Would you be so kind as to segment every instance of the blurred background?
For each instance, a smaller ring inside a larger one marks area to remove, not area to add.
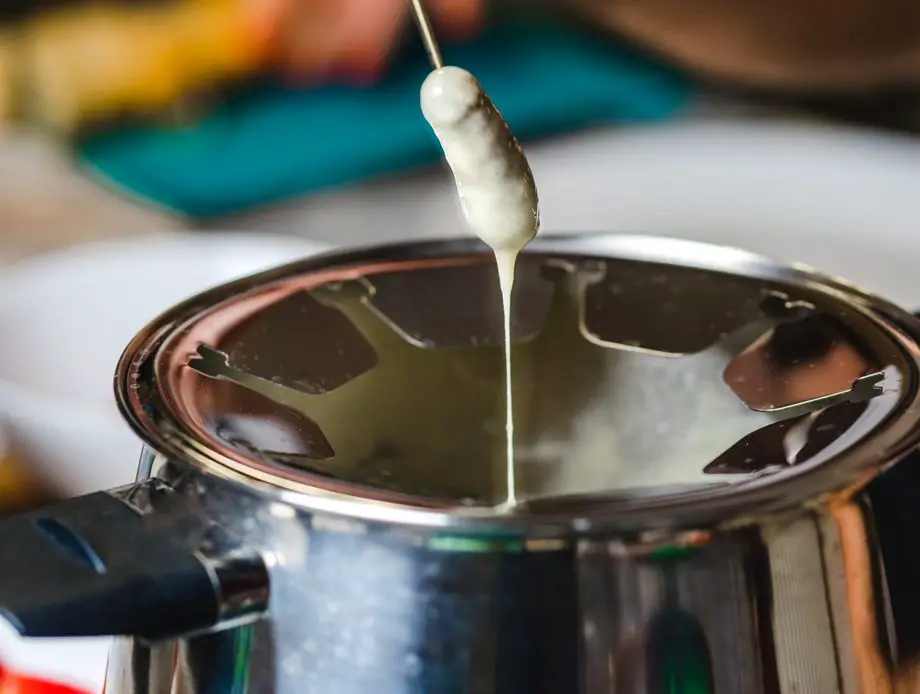
[[[465,233],[448,173],[418,107],[418,89],[429,68],[404,0],[0,0],[0,514],[133,481],[140,445],[118,416],[110,388],[115,362],[133,335],[163,309],[208,286],[332,247]],[[545,232],[641,231],[728,244],[835,272],[914,310],[920,308],[916,269],[920,260],[920,4],[913,0],[641,0],[428,0],[447,60],[475,73],[526,145],[540,191]],[[2,665],[100,691],[107,643],[53,646],[23,643],[0,632],[0,691],[23,691]]]
[[[53,498],[132,481],[138,445],[117,417],[109,390],[114,362],[134,332],[168,305],[212,284],[327,247],[465,233],[436,143],[418,112],[418,89],[428,67],[404,0],[1,0],[0,19],[0,513],[18,510]],[[540,186],[546,231],[639,231],[727,243],[840,273],[910,307],[920,307],[920,289],[912,278],[920,253],[916,227],[920,202],[920,4],[907,0],[839,0],[796,4],[785,0],[643,0],[429,0],[448,61],[475,72],[526,144]]]

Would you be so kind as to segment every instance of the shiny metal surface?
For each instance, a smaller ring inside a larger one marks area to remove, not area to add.
[[[174,482],[197,512],[223,521],[271,557],[272,602],[266,618],[250,626],[153,645],[120,639],[111,656],[107,694],[150,694],[356,692],[516,692],[645,694],[649,692],[736,694],[920,693],[920,675],[916,666],[920,637],[915,596],[920,567],[910,545],[920,525],[914,491],[920,482],[920,459],[907,464],[893,467],[864,490],[821,507],[737,529],[666,534],[643,541],[611,536],[551,541],[512,535],[484,538],[415,527],[400,528],[305,513],[197,472],[185,472]],[[161,459],[160,475],[175,478],[175,468]]]
[[[133,426],[157,449],[311,510],[433,526],[482,525],[544,527],[549,534],[581,525],[709,524],[721,518],[778,511],[839,487],[910,449],[917,437],[916,348],[896,321],[913,321],[893,307],[833,280],[744,253],[686,242],[609,235],[538,240],[520,264],[513,315],[516,458],[522,503],[511,516],[495,510],[505,496],[500,303],[491,257],[475,242],[435,242],[344,253],[293,265],[203,295],[170,312],[134,343],[120,368],[122,406]]]
[[[443,67],[444,63],[442,55],[425,2],[425,0],[410,0],[415,20],[417,25],[427,53],[434,69],[439,69]]]
[[[520,470],[530,471],[527,500],[514,515],[496,515],[490,428],[502,392],[497,318],[483,298],[495,290],[484,251],[472,243],[436,243],[357,251],[299,263],[197,297],[160,318],[131,345],[119,366],[120,402],[134,428],[149,441],[141,471],[175,494],[120,493],[149,518],[181,513],[251,549],[265,565],[271,595],[262,620],[152,645],[121,638],[112,653],[106,694],[301,694],[311,692],[626,694],[920,694],[920,613],[915,596],[920,574],[913,538],[920,527],[917,397],[920,328],[908,314],[841,282],[735,251],[660,239],[602,236],[541,240],[522,269],[514,333],[524,392]],[[385,433],[398,443],[360,465],[342,450],[374,444]],[[538,453],[553,463],[535,471],[539,437],[549,432],[553,446]],[[379,380],[382,369],[403,389],[398,398]],[[375,421],[376,409],[410,415]],[[571,431],[597,417],[588,434]]]
[[[208,530],[196,555],[209,572],[219,597],[219,608],[215,626],[220,629],[251,622],[262,616],[269,602],[269,576],[261,552],[253,546],[241,545],[217,526],[211,526]]]

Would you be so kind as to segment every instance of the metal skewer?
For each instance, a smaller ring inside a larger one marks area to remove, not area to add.
[[[430,60],[435,70],[438,70],[444,67],[444,63],[441,51],[429,16],[423,0],[410,0],[413,8],[416,21],[424,44]]]

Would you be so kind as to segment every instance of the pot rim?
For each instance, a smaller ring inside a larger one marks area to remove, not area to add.
[[[901,353],[910,373],[902,374],[905,384],[895,415],[845,451],[812,468],[806,465],[736,484],[712,486],[649,497],[592,496],[581,508],[534,511],[525,503],[512,513],[489,507],[438,506],[359,497],[360,484],[337,484],[355,490],[354,495],[324,487],[322,480],[294,481],[240,464],[182,433],[160,394],[155,364],[161,347],[199,315],[226,300],[295,276],[395,260],[414,260],[488,254],[481,242],[468,238],[386,244],[323,253],[208,290],[168,310],[142,330],[124,350],[115,375],[116,400],[131,428],[155,451],[298,509],[368,521],[446,529],[453,532],[522,534],[532,537],[552,537],[614,532],[624,535],[669,529],[713,529],[758,523],[764,516],[797,511],[850,496],[920,443],[920,324],[908,312],[841,279],[829,276],[803,265],[784,263],[734,248],[665,237],[610,233],[584,233],[575,235],[540,235],[525,253],[623,259],[670,264],[766,280],[804,288],[843,303],[884,332]]]

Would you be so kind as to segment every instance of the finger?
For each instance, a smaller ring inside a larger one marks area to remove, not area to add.
[[[446,36],[453,39],[460,39],[472,36],[483,26],[485,14],[483,0],[430,0],[432,18],[437,24],[439,31],[443,31]]]
[[[399,39],[402,28],[406,20],[406,0],[373,0],[372,4],[355,0],[349,0],[345,5],[342,25],[344,29],[336,58],[336,67],[339,72],[349,77],[362,80],[375,78],[382,72]]]
[[[336,75],[367,79],[378,73],[396,40],[405,9],[405,0],[301,0],[299,11],[291,18],[283,40],[285,51],[282,59],[284,68],[301,79],[321,78]]]
[[[274,43],[278,38],[279,30],[287,16],[291,6],[290,0],[241,0],[240,6],[243,14],[255,37],[267,43]]]
[[[266,16],[272,16],[273,27],[274,59],[283,69],[302,74],[306,77],[321,73],[331,58],[330,46],[326,45],[326,30],[337,21],[337,0],[274,0],[271,4],[271,14],[266,10]],[[263,6],[260,0],[248,0],[256,7]]]

